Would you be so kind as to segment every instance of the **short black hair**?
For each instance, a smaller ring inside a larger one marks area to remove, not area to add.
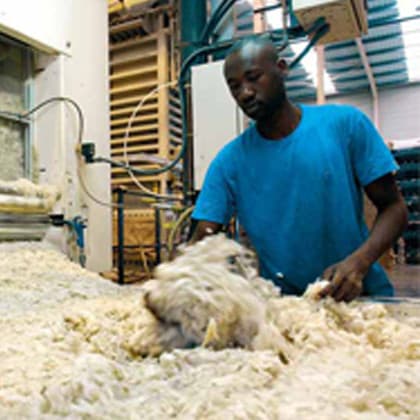
[[[242,51],[246,46],[252,44],[258,47],[267,49],[270,53],[273,62],[276,62],[278,58],[278,55],[276,47],[271,38],[269,34],[251,34],[235,42],[232,46],[227,52],[226,57]]]

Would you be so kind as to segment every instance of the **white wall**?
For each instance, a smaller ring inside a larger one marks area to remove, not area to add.
[[[0,0],[0,32],[6,33],[14,38],[25,42],[39,49],[49,52],[62,52],[67,54],[71,54],[71,26],[77,24],[76,15],[73,15],[73,0]],[[88,4],[91,0],[85,1]]]
[[[85,122],[84,141],[95,142],[98,155],[109,157],[110,153],[109,134],[108,45],[108,13],[106,0],[73,0],[71,13],[77,24],[71,26],[72,55],[45,56],[37,61],[37,74],[34,85],[34,103],[37,104],[53,96],[66,96],[75,100],[82,108]],[[112,263],[112,251],[111,210],[93,202],[82,193],[77,176],[77,168],[75,150],[77,135],[77,116],[70,104],[57,104],[49,106],[37,115],[35,126],[35,142],[39,150],[40,166],[46,171],[42,173],[42,181],[58,185],[63,192],[63,198],[54,211],[64,212],[68,219],[78,215],[86,216],[88,220],[86,236],[87,267],[93,270],[100,271],[110,270]],[[83,172],[89,188],[97,197],[106,202],[110,202],[110,167],[102,164],[94,164],[85,168]],[[55,232],[62,247],[67,248],[62,234]]]
[[[412,84],[414,85],[382,89],[379,92],[379,129],[383,137],[388,141],[394,141],[397,145],[399,141],[403,141],[409,139],[420,139],[420,84]],[[327,98],[327,103],[344,103],[351,104],[356,106],[372,118],[372,95],[368,92],[357,94],[331,97]]]
[[[198,190],[201,189],[207,169],[210,163],[219,150],[228,142],[237,136],[240,130],[238,118],[239,118],[239,112],[224,80],[223,73],[223,61],[216,61],[218,62],[209,63],[192,67],[192,89],[194,156],[194,188]]]

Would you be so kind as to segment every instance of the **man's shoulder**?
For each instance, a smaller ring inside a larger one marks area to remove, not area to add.
[[[310,113],[317,114],[323,114],[330,117],[352,117],[353,115],[357,115],[363,113],[358,108],[352,105],[347,104],[329,103],[331,104],[315,105],[303,105]]]
[[[306,105],[306,109],[312,123],[319,126],[320,122],[325,129],[334,129],[342,134],[347,132],[349,133],[353,132],[353,128],[357,122],[365,117],[365,114],[355,106],[346,104],[340,104],[330,103],[332,104],[316,105]]]

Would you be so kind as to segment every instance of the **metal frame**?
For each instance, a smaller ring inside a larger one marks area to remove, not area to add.
[[[124,197],[126,195],[132,195],[140,197],[148,197],[148,194],[137,191],[128,190],[122,187],[116,187],[112,192],[117,194],[117,201],[118,205],[117,212],[117,260],[118,280],[118,284],[124,285],[125,267],[124,248],[141,248],[143,245],[125,245],[124,222],[124,206],[125,202]],[[155,247],[156,257],[155,264],[158,265],[161,261],[161,251],[163,247],[161,240],[161,233],[160,210],[159,208],[155,208]]]

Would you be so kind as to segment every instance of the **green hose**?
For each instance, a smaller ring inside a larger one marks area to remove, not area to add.
[[[191,206],[184,210],[181,214],[178,219],[175,223],[170,232],[168,238],[168,244],[167,242],[169,256],[172,256],[172,254],[174,250],[174,242],[176,234],[180,228],[189,217],[193,211],[195,206]]]

